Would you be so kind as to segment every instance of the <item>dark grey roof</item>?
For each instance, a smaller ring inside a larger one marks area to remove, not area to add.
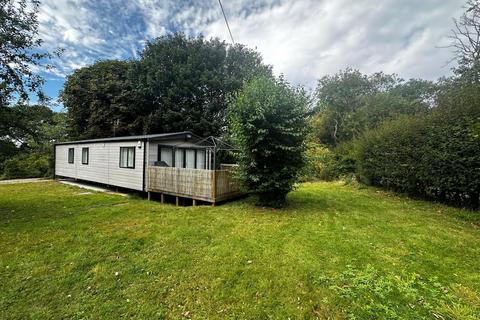
[[[166,133],[160,134],[139,135],[133,136],[113,137],[107,138],[91,139],[85,140],[81,140],[64,142],[60,142],[56,143],[57,145],[68,144],[90,143],[95,142],[110,142],[121,141],[144,140],[163,140],[186,137],[188,135],[192,136],[190,137],[200,138],[189,131],[185,131],[183,132]]]

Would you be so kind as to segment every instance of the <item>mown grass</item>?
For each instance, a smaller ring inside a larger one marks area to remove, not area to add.
[[[289,196],[289,207],[283,210],[257,209],[249,198],[215,207],[181,207],[138,199],[99,193],[85,194],[85,190],[50,182],[44,183],[0,186],[0,319],[9,319],[325,319],[480,319],[480,230],[475,223],[478,213],[400,197],[372,188],[361,189],[336,183],[320,183],[304,184]]]

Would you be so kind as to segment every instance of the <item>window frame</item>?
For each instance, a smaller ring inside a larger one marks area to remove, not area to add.
[[[171,151],[171,157],[170,161],[171,163],[170,167],[175,167],[175,150],[173,146],[157,144],[157,161],[162,161],[161,159],[162,153],[162,149],[170,149]]]
[[[74,164],[75,156],[75,148],[68,148],[67,155],[67,160],[69,164]],[[72,152],[72,156],[70,158],[70,152]]]
[[[195,150],[195,168],[200,169],[202,169],[206,170],[207,161],[206,160],[207,149],[205,148],[200,149],[200,148]],[[200,168],[197,166],[199,165],[198,160],[198,158],[199,150],[202,154],[203,152],[203,166]]]
[[[201,146],[197,146],[179,147],[171,145],[163,144],[157,144],[157,161],[161,161],[161,157],[162,153],[160,149],[165,148],[171,149],[172,155],[172,160],[171,158],[172,163],[171,167],[173,168],[177,167],[177,168],[186,168],[186,156],[187,150],[194,150],[194,168],[189,169],[202,169],[206,170],[207,166],[207,162],[206,158],[207,154],[207,147]],[[202,167],[198,167],[199,164],[197,159],[199,151],[204,153],[203,154],[204,159]],[[181,167],[176,166],[176,154],[178,149],[179,151],[179,156],[182,158],[183,162]]]
[[[123,146],[125,147],[120,147],[119,158],[119,168],[126,169],[135,169],[135,165],[136,147],[134,146]],[[127,155],[126,166],[122,166],[122,149],[133,149],[133,162],[132,166],[128,166],[128,152],[127,150]]]
[[[185,163],[185,160],[184,149],[180,147],[175,147],[173,150],[174,154],[174,158],[175,162],[174,163],[174,167],[179,168],[184,168],[185,166],[184,161]],[[180,166],[177,166],[177,162],[179,162]]]
[[[88,165],[89,163],[89,147],[82,147],[81,160],[82,165]],[[84,153],[86,150],[86,161],[84,161]]]
[[[184,168],[191,169],[198,169],[196,165],[196,161],[197,149],[195,148],[185,148],[184,151],[183,156],[184,154]],[[189,152],[193,152],[193,167],[188,167],[188,154]]]

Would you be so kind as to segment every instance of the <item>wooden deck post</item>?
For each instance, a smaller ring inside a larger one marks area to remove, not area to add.
[[[161,202],[163,205],[164,201],[164,195],[165,194],[161,193]]]
[[[152,200],[151,199],[151,192],[149,191],[148,190],[147,195],[148,201]]]
[[[213,204],[215,203],[217,194],[217,187],[216,174],[216,170],[212,170],[212,198]]]
[[[176,206],[179,206],[179,198],[180,197],[176,196]]]
[[[196,206],[196,199],[193,199],[192,204],[194,206]]]

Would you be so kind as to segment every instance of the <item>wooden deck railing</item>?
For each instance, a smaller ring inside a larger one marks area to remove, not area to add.
[[[214,203],[238,196],[242,194],[239,184],[234,180],[232,170],[214,170],[192,169],[164,167],[149,166],[148,170],[147,191],[162,193],[183,197],[206,201]]]

